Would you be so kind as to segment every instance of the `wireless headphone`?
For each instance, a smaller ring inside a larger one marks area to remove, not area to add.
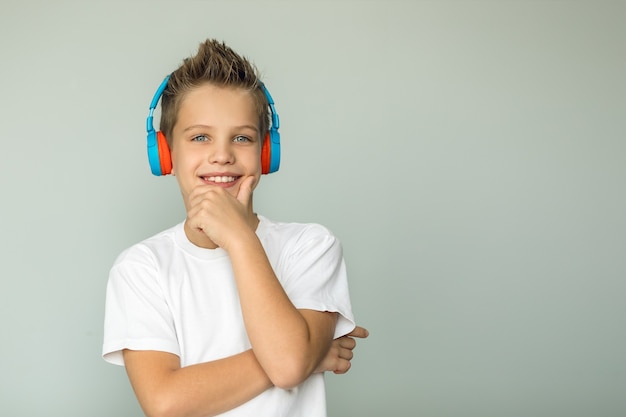
[[[171,174],[172,168],[172,164],[170,150],[164,134],[160,131],[155,131],[153,124],[153,114],[159,100],[169,81],[170,75],[167,75],[158,88],[151,102],[147,119],[147,149],[149,162],[152,173],[158,176]],[[261,164],[262,174],[267,174],[275,172],[279,169],[280,161],[280,148],[279,119],[272,96],[262,82],[260,85],[267,99],[271,115],[271,126],[263,141],[261,153]]]

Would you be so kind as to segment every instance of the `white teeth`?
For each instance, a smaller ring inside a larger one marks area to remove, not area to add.
[[[236,177],[230,176],[213,176],[205,178],[209,181],[218,183],[222,183],[231,182],[235,181]]]

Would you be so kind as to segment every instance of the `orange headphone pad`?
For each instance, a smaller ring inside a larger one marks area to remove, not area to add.
[[[171,157],[170,150],[165,137],[161,131],[157,131],[157,143],[158,147],[159,157],[161,168],[161,175],[169,175],[172,171],[172,162]]]
[[[270,133],[268,132],[265,137],[262,147],[261,154],[261,164],[262,174],[267,174],[270,172],[271,152]]]

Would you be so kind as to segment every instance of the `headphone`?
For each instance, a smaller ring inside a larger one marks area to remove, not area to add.
[[[172,169],[172,161],[169,147],[164,134],[160,131],[155,131],[153,124],[153,114],[170,78],[168,74],[158,88],[151,102],[146,124],[147,130],[147,146],[148,158],[152,174],[158,176],[171,174]],[[278,131],[279,127],[279,118],[275,108],[274,101],[268,90],[262,82],[260,86],[264,93],[268,102],[271,116],[271,126],[263,141],[261,153],[261,166],[262,174],[267,174],[275,172],[279,169],[280,161],[280,135]]]

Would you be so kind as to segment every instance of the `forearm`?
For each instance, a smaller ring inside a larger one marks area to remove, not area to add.
[[[240,354],[214,361],[189,366],[181,368],[177,366],[178,358],[173,355],[176,361],[163,361],[164,352],[155,352],[125,351],[124,355],[128,374],[138,399],[147,416],[152,417],[168,416],[203,417],[216,415],[234,408],[254,398],[273,385],[253,353],[249,350]],[[158,360],[158,365],[150,362]]]
[[[243,317],[247,332],[257,359],[275,385],[285,388],[289,388],[298,384],[311,374],[321,359],[326,353],[332,339],[336,318],[335,314],[327,313],[325,318],[321,316],[325,313],[311,312],[307,317],[307,312],[296,309],[288,297],[274,272],[256,235],[248,235],[238,241],[236,248],[229,251],[238,288]],[[317,320],[314,326],[310,325],[312,319]]]

